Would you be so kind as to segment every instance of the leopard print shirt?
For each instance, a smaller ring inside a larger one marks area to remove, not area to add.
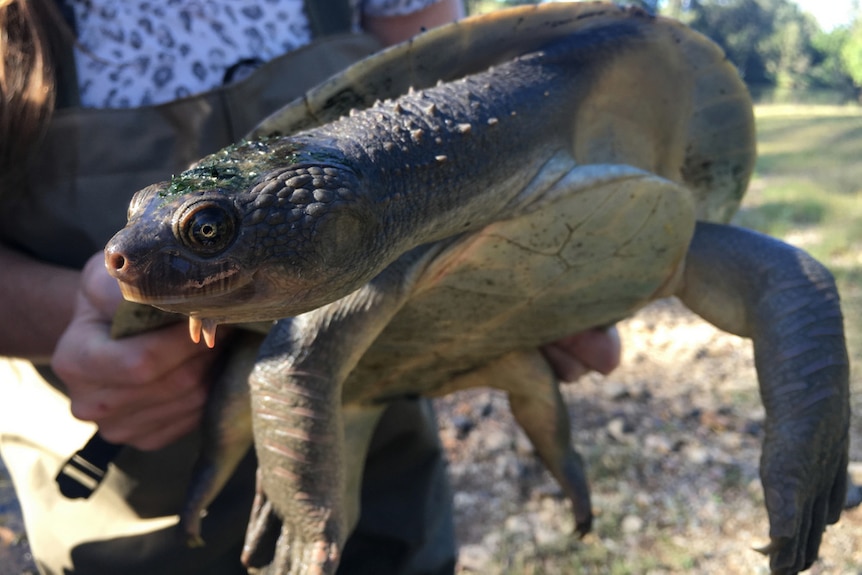
[[[256,65],[307,44],[311,39],[309,24],[303,10],[303,0],[68,0],[74,11],[78,40],[75,56],[81,106],[95,108],[126,108],[163,103],[199,93],[240,78]],[[354,26],[357,30],[361,15],[384,16],[403,15],[426,7],[438,0],[352,0],[354,7]]]

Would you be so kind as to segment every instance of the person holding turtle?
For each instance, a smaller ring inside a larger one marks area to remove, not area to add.
[[[254,489],[255,456],[249,454],[202,520],[206,547],[188,549],[174,528],[199,440],[199,426],[211,372],[230,337],[213,350],[190,342],[185,324],[115,341],[110,336],[110,322],[122,296],[103,266],[102,246],[123,225],[129,200],[135,190],[179,172],[196,159],[236,140],[271,112],[360,57],[463,15],[459,0],[274,1],[142,2],[111,0],[0,0],[0,252],[0,356],[0,452],[14,479],[36,564],[43,574],[245,573],[239,560]],[[365,472],[362,518],[344,551],[341,573],[452,573],[456,561],[450,495],[433,413],[425,399],[393,403],[377,431]],[[107,441],[125,445],[101,486],[84,502],[63,498],[54,481],[57,471],[97,428]],[[614,329],[579,333],[542,349],[562,380],[572,381],[592,369],[606,374],[620,362],[619,340]]]

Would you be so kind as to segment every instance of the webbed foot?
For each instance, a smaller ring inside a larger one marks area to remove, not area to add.
[[[723,330],[752,339],[762,401],[766,411],[766,429],[760,472],[770,524],[770,543],[761,551],[769,555],[773,574],[795,574],[814,564],[825,527],[838,521],[846,498],[850,412],[849,369],[839,295],[831,273],[805,252],[776,240],[742,228],[699,222],[689,249],[683,280],[676,293],[688,307]]]
[[[303,535],[302,531],[293,528],[279,517],[274,506],[259,487],[253,505],[242,554],[242,562],[248,568],[250,573],[264,573],[268,575],[331,575],[335,573],[340,559],[341,547],[331,534],[338,530],[325,526],[320,531],[320,535],[310,539]]]
[[[841,455],[830,457],[828,450],[809,450],[802,453],[822,453],[815,462],[799,457],[799,452],[783,450],[776,455],[776,448],[769,441],[765,444],[761,472],[767,508],[770,520],[770,543],[757,551],[769,556],[771,572],[777,575],[791,575],[810,568],[817,558],[822,537],[827,526],[838,521],[846,499],[847,491],[847,442],[837,448]]]

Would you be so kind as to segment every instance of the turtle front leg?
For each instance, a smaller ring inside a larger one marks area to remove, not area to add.
[[[271,573],[282,575],[327,575],[335,572],[346,535],[343,497],[344,489],[342,456],[343,433],[340,410],[341,384],[330,373],[304,370],[291,364],[290,358],[280,353],[272,353],[271,347],[265,344],[262,357],[258,362],[250,377],[255,444],[259,463],[259,489],[266,500],[256,502],[255,512],[267,514],[269,502],[282,521]],[[256,521],[270,521],[263,516]]]
[[[332,575],[337,568],[344,543],[358,516],[358,502],[362,468],[369,441],[383,408],[342,407],[342,387],[359,360],[403,302],[401,277],[395,267],[346,298],[298,317],[279,321],[267,336],[250,378],[253,431],[259,467],[259,491],[253,514],[244,555],[256,564],[271,556],[260,546],[271,540],[274,513],[281,519],[281,531],[278,537],[272,565],[267,572],[273,575]]]
[[[699,223],[693,238],[678,296],[688,307],[721,329],[753,340],[756,366],[766,415],[765,435],[760,472],[770,524],[770,543],[762,550],[769,555],[772,573],[791,574],[809,568],[816,559],[825,526],[838,521],[844,501],[847,481],[849,410],[849,371],[839,299],[831,273],[802,251],[766,236],[730,226]]]
[[[365,461],[373,434],[385,408],[379,406],[367,407],[346,406],[344,410],[344,457],[345,485],[344,512],[348,531],[352,531],[359,519],[361,486]],[[272,564],[276,566],[296,563],[289,555],[290,545],[290,537],[289,530],[285,530],[272,502],[264,492],[259,470],[257,480],[257,491],[253,504],[242,556],[242,563],[251,569],[258,570]],[[276,552],[281,553],[276,558]]]

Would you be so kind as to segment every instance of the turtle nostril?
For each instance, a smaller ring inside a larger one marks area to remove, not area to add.
[[[124,273],[127,261],[124,254],[112,251],[107,251],[105,257],[105,263],[108,271],[113,277],[118,277]]]

